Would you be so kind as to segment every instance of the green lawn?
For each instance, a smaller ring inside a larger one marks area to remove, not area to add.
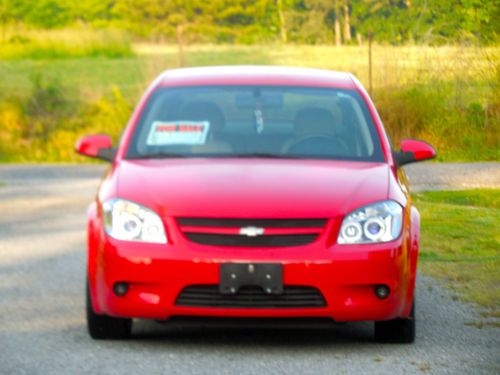
[[[446,286],[452,288],[462,300],[476,303],[482,307],[482,315],[487,318],[500,318],[500,189],[476,189],[478,190],[426,192],[415,194],[415,204],[418,208],[422,217],[422,236],[420,250],[420,270],[425,274],[430,275],[443,281]],[[493,324],[498,325],[498,321]]]
[[[131,102],[135,102],[143,92],[146,87],[158,74],[166,69],[176,68],[178,64],[178,56],[175,48],[163,50],[159,53],[148,53],[130,57],[111,58],[101,57],[90,57],[55,59],[42,59],[0,60],[0,76],[9,78],[0,80],[0,101],[5,97],[12,94],[24,97],[30,94],[33,74],[43,75],[47,81],[56,81],[79,100],[108,94],[114,86],[118,87]],[[243,64],[260,64],[267,65],[275,63],[266,52],[261,51],[256,47],[214,47],[210,49],[203,48],[188,50],[186,54],[186,62],[188,66],[226,65]],[[299,61],[295,63],[300,65]]]

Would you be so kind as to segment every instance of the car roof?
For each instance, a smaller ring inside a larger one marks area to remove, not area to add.
[[[331,87],[353,89],[356,87],[353,79],[350,73],[319,69],[276,66],[253,66],[218,66],[186,68],[167,70],[160,75],[157,81],[157,86],[184,86],[217,85],[275,85],[298,86],[321,87]]]

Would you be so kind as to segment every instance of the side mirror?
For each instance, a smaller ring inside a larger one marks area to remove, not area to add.
[[[110,136],[106,135],[88,135],[90,136],[85,136],[79,139],[76,144],[75,147],[76,152],[82,155],[107,161],[112,162],[116,155],[116,150],[112,146],[112,140]]]
[[[401,151],[393,153],[398,167],[409,163],[427,160],[430,159],[435,158],[437,154],[434,148],[429,144],[423,141],[412,139],[404,139],[401,143]]]

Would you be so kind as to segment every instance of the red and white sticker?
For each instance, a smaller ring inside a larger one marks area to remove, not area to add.
[[[155,121],[152,125],[147,140],[147,144],[151,146],[176,145],[198,145],[205,144],[207,139],[210,123],[207,121],[170,121],[172,122]]]

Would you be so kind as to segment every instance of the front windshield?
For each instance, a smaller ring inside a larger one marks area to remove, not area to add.
[[[384,161],[377,133],[365,103],[359,94],[354,90],[302,87],[274,86],[204,86],[191,87],[160,88],[152,94],[139,120],[127,153],[128,159],[183,157],[248,157],[333,159],[369,161]]]

